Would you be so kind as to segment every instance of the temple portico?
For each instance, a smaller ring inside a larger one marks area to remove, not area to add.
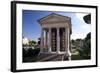
[[[40,52],[43,53],[56,53],[60,54],[63,53],[67,54],[69,57],[71,55],[70,50],[70,36],[72,32],[70,31],[72,31],[71,28],[71,18],[69,17],[56,14],[53,13],[39,20],[39,22],[41,25],[41,44],[40,42],[41,46],[40,44],[41,49]]]

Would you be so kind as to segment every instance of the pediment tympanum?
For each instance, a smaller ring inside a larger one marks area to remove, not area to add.
[[[62,22],[68,23],[67,22],[69,23],[70,21],[70,17],[64,16],[57,14],[53,13],[49,15],[40,19],[39,22],[41,25],[53,23],[61,23],[59,22],[63,23]]]

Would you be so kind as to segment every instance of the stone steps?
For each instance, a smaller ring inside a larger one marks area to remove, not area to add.
[[[42,54],[44,53],[40,54],[38,57],[38,61],[40,62],[47,61],[60,61],[64,60],[64,54]]]

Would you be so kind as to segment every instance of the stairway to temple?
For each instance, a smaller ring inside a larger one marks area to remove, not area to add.
[[[56,53],[57,54],[47,53],[40,53],[38,57],[38,61],[40,62],[51,61],[63,61],[64,59],[64,54],[60,54]]]

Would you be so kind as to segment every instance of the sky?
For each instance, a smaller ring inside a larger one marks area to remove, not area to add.
[[[91,24],[86,24],[83,19],[83,16],[89,14],[87,13],[82,13],[68,12],[54,12],[42,11],[28,10],[23,10],[22,13],[23,14],[22,17],[22,29],[23,37],[30,39],[28,40],[33,40],[37,41],[38,39],[39,37],[40,39],[41,33],[41,26],[38,22],[38,20],[46,16],[47,16],[52,13],[60,14],[61,15],[71,17],[72,29],[71,39],[78,39],[79,38],[84,39],[86,37],[87,33],[89,33],[91,30]]]

